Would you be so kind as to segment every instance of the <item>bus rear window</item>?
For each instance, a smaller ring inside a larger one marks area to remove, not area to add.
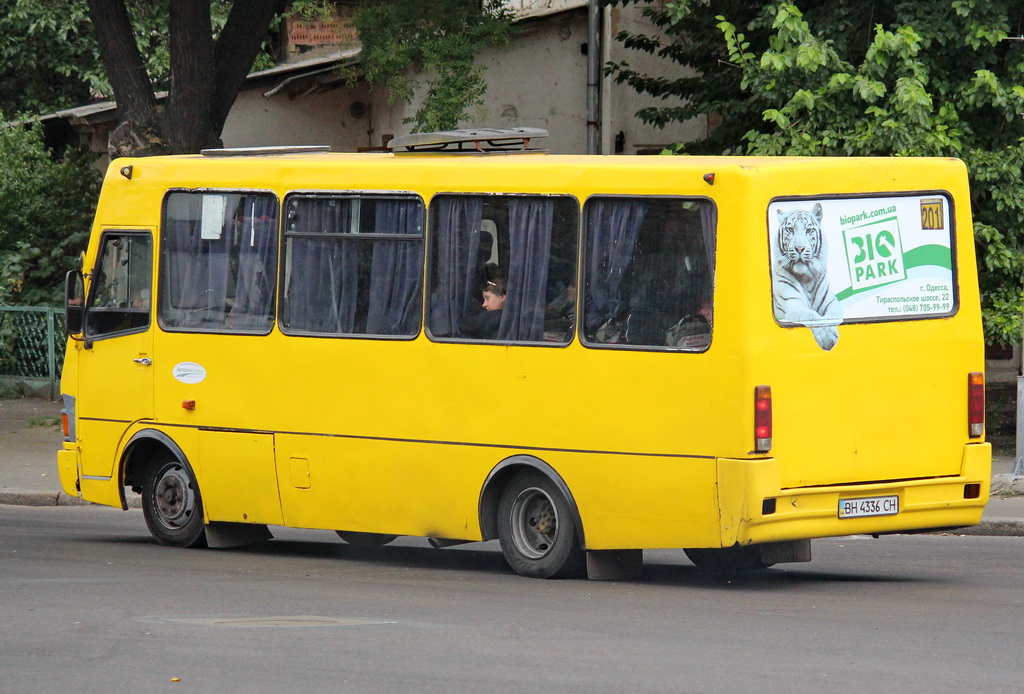
[[[583,338],[587,345],[612,348],[634,347],[703,352],[710,346],[713,318],[713,291],[716,213],[713,205],[708,199],[591,197],[585,207],[587,241],[586,245]]]
[[[768,224],[772,274],[773,310],[776,321],[783,327],[809,327],[820,348],[830,350],[839,340],[841,324],[949,316],[956,312],[956,280],[953,269],[953,220],[950,199],[940,192],[900,196],[855,197],[775,200],[768,207]]]

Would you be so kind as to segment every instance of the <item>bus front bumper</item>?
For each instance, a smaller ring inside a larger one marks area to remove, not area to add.
[[[76,497],[80,497],[79,466],[79,455],[76,449],[63,448],[57,452],[57,464],[60,482],[63,490],[66,494]]]
[[[772,458],[758,460],[718,459],[717,466],[722,546],[862,534],[878,534],[971,526],[979,523],[988,498],[991,472],[991,446],[987,443],[965,445],[960,474],[955,476],[836,486],[780,489],[778,463]],[[841,516],[840,503],[868,499],[865,509],[880,515]]]

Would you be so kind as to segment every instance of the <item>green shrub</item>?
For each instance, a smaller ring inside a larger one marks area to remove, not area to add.
[[[101,177],[89,164],[93,158],[88,153],[69,149],[58,158],[44,146],[41,125],[0,124],[0,169],[5,173],[0,178],[0,305],[57,305],[61,299],[64,273],[73,266],[86,245]]]

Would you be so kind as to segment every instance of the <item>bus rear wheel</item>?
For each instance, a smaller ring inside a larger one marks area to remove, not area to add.
[[[204,522],[202,502],[197,483],[189,468],[175,458],[159,462],[151,468],[144,481],[142,490],[143,510],[148,528],[159,544],[179,547],[190,547],[205,546]]]
[[[395,535],[339,530],[335,532],[348,544],[358,547],[380,547],[388,544],[398,537]]]
[[[770,568],[774,563],[767,563],[762,559],[760,549],[757,545],[747,545],[734,547],[686,549],[684,551],[688,559],[700,569],[717,573],[733,573]]]
[[[510,567],[520,575],[538,578],[573,577],[582,576],[585,565],[585,553],[580,544],[568,501],[549,478],[537,472],[525,471],[514,476],[505,488],[499,501],[497,525],[498,535],[503,554]]]

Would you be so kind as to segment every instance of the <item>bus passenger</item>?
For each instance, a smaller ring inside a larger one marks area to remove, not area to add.
[[[466,317],[461,323],[461,331],[464,337],[483,339],[496,339],[501,321],[502,312],[506,297],[506,281],[502,278],[495,278],[486,282],[482,290],[483,301],[481,305],[482,311]]]

